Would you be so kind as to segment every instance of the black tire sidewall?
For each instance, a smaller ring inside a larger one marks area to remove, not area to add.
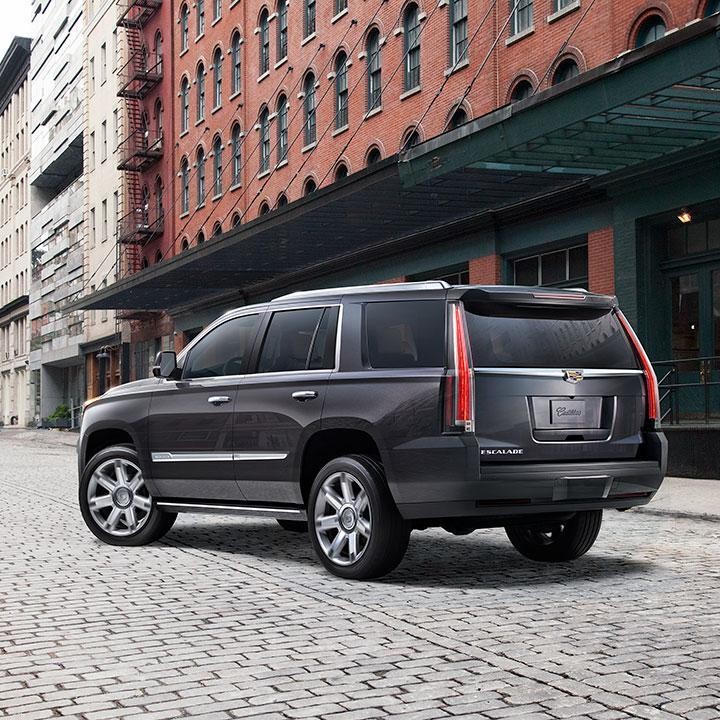
[[[78,494],[79,505],[83,519],[89,530],[99,539],[107,544],[121,546],[135,546],[148,544],[163,536],[172,526],[176,518],[176,514],[164,512],[156,506],[155,498],[152,498],[152,506],[149,517],[140,529],[131,535],[123,536],[115,536],[105,531],[97,525],[89,508],[87,493],[90,480],[96,468],[102,463],[113,458],[127,459],[142,468],[137,451],[127,446],[113,446],[101,450],[88,461],[80,478]]]

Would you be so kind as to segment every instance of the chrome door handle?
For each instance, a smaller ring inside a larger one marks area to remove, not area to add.
[[[304,402],[313,399],[317,398],[318,394],[316,391],[298,391],[293,393],[292,394],[292,398],[300,402]]]
[[[224,404],[230,402],[231,398],[228,396],[212,396],[208,398],[208,403],[215,405],[219,405]]]

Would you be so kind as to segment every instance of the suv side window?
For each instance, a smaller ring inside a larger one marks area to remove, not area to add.
[[[215,377],[243,374],[246,370],[247,361],[258,329],[260,315],[254,314],[231,319],[215,328],[198,342],[192,349],[184,364],[183,379]]]
[[[300,371],[308,369],[332,368],[334,364],[335,331],[337,318],[337,308],[308,308],[304,309],[278,311],[273,314],[265,336],[258,363],[257,373]]]
[[[445,302],[434,300],[374,302],[365,305],[365,341],[364,364],[374,368],[444,367],[445,333]]]

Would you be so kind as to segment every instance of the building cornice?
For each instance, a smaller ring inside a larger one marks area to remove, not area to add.
[[[15,36],[0,63],[0,114],[5,111],[13,95],[26,79],[29,73],[30,65],[30,58],[31,40],[28,38]]]

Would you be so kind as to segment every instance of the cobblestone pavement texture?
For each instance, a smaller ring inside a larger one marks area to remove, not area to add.
[[[283,531],[271,521],[189,515],[180,518],[165,540],[150,547],[121,549],[102,545],[85,529],[76,506],[76,473],[73,447],[49,433],[0,434],[0,717],[23,719],[63,718],[160,720],[164,718],[319,718],[337,720],[452,718],[487,718],[620,720],[624,718],[711,720],[720,718],[720,524],[714,521],[650,514],[609,512],[595,548],[575,564],[541,565],[526,560],[514,551],[501,530],[479,531],[461,538],[436,530],[413,534],[408,554],[399,569],[382,581],[358,584],[328,576],[316,562],[305,537]]]

